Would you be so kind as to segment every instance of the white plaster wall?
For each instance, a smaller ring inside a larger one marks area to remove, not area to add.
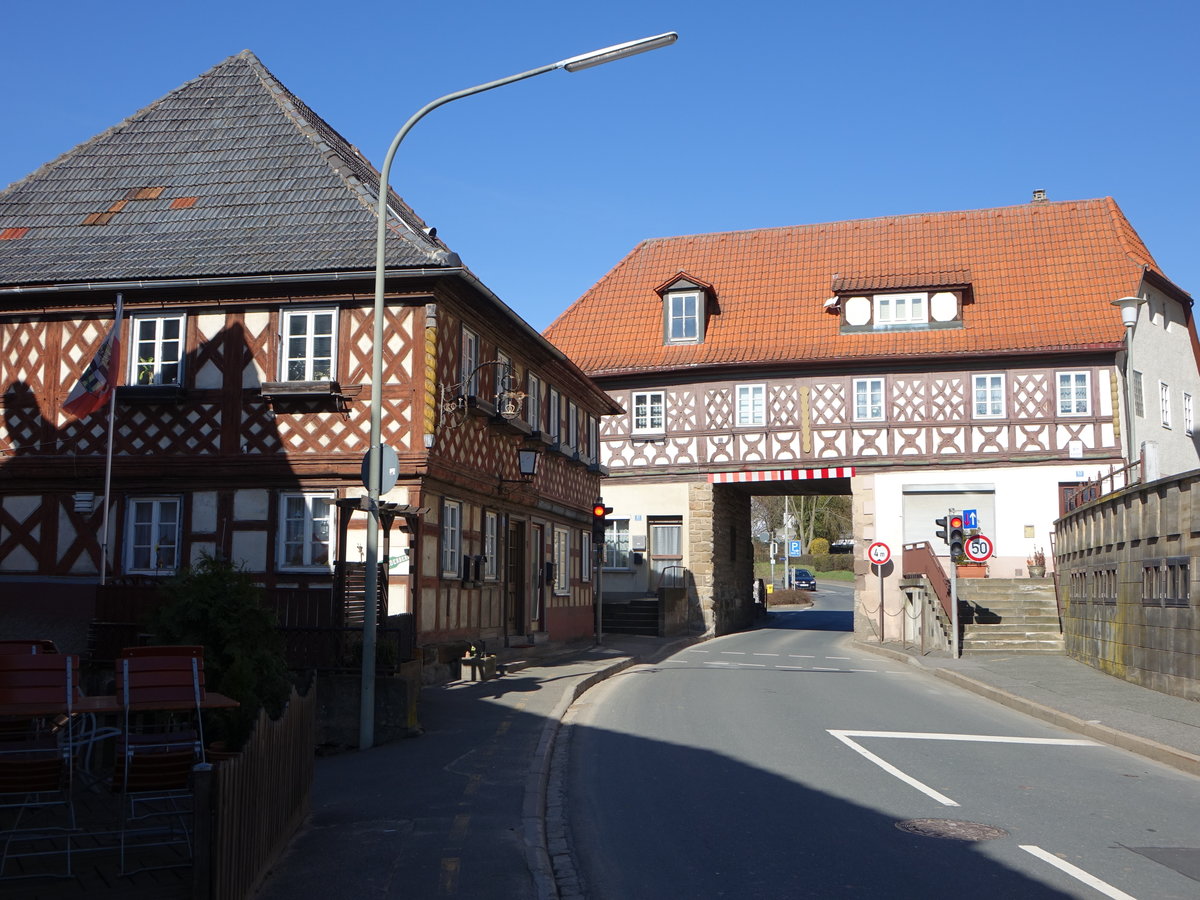
[[[268,536],[264,531],[234,531],[232,538],[232,561],[252,572],[265,572],[267,568],[267,558]]]
[[[234,498],[234,521],[262,521],[268,518],[270,494],[267,490],[242,490],[236,492]]]
[[[191,531],[201,533],[211,533],[216,531],[217,525],[217,492],[195,492],[192,496],[192,514]]]
[[[1191,394],[1194,415],[1200,414],[1200,376],[1192,350],[1190,334],[1181,305],[1153,288],[1145,287],[1141,295],[1147,300],[1138,307],[1138,318],[1133,331],[1130,367],[1143,373],[1144,415],[1134,420],[1134,436],[1138,442],[1154,443],[1157,447],[1158,472],[1149,472],[1150,477],[1165,477],[1200,468],[1200,455],[1194,435],[1187,435],[1184,430],[1183,397],[1184,392]],[[1159,381],[1168,384],[1170,392],[1171,428],[1164,427],[1161,423]]]
[[[603,481],[602,494],[605,504],[613,509],[609,519],[629,519],[631,546],[635,545],[637,536],[641,537],[643,546],[648,547],[648,518],[660,516],[682,516],[683,540],[683,566],[690,568],[687,537],[689,526],[688,483],[622,484],[617,478]],[[635,566],[629,571],[606,569],[603,574],[603,588],[605,592],[623,593],[649,590],[649,563],[644,561],[641,566]]]

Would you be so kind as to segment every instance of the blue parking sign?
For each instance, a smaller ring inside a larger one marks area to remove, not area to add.
[[[979,525],[977,509],[963,509],[962,514],[964,521],[964,527],[968,529],[979,529]]]
[[[788,553],[789,557],[798,557],[802,555],[801,546],[801,541],[797,540],[792,540],[788,542]]]

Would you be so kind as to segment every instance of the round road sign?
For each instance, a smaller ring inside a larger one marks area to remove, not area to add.
[[[880,542],[874,542],[868,547],[867,554],[869,561],[873,564],[881,566],[887,563],[891,557],[891,552],[889,547],[886,543]]]
[[[973,561],[982,562],[991,557],[994,549],[992,541],[982,534],[977,534],[972,536],[967,539],[964,545],[964,552],[967,557]]]

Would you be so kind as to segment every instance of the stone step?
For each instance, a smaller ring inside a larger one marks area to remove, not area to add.
[[[1038,629],[1018,628],[1002,629],[998,626],[990,626],[983,628],[968,626],[963,630],[964,638],[988,640],[1031,639],[1044,640],[1062,639],[1062,633],[1056,629]]]
[[[965,637],[961,648],[973,652],[990,652],[990,650],[1007,650],[1011,653],[1022,653],[1040,650],[1047,653],[1064,653],[1062,638],[1056,641],[1046,641],[1029,639],[1020,641],[990,641],[978,640],[968,641]]]

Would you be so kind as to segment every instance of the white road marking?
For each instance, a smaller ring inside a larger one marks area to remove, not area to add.
[[[803,671],[805,667],[801,666],[782,665],[782,664],[775,667],[779,669],[788,670]]]
[[[889,773],[945,806],[960,806],[957,802],[898,769],[856,742],[851,738],[882,738],[1023,744],[1063,746],[1101,746],[1098,742],[1082,739],[1028,738],[1005,736],[939,733],[872,731],[827,729],[828,733]]]
[[[692,648],[687,648],[687,652],[700,653],[706,653],[710,652],[706,649]]]
[[[1083,870],[1059,858],[1035,845],[1018,845],[1021,849],[1057,868],[1113,900],[1136,900],[1132,896],[1095,877]]]
[[[845,657],[833,657],[827,656],[826,659],[831,660],[847,661],[851,661],[851,658]]]
[[[777,653],[764,653],[756,652],[752,654],[757,657],[777,657],[781,655]]]
[[[815,658],[813,655],[795,654],[789,654],[789,658],[805,658],[810,659]]]
[[[853,672],[876,673],[878,670],[870,669],[864,669],[855,668],[849,670]]]
[[[704,661],[702,665],[711,666],[729,667],[735,665],[727,661]]]
[[[723,655],[746,655],[745,651],[719,651]]]
[[[839,669],[830,667],[818,666],[813,666],[812,669],[819,671],[842,671]]]
[[[754,667],[761,668],[766,668],[768,664],[742,663],[735,663],[740,668]]]

